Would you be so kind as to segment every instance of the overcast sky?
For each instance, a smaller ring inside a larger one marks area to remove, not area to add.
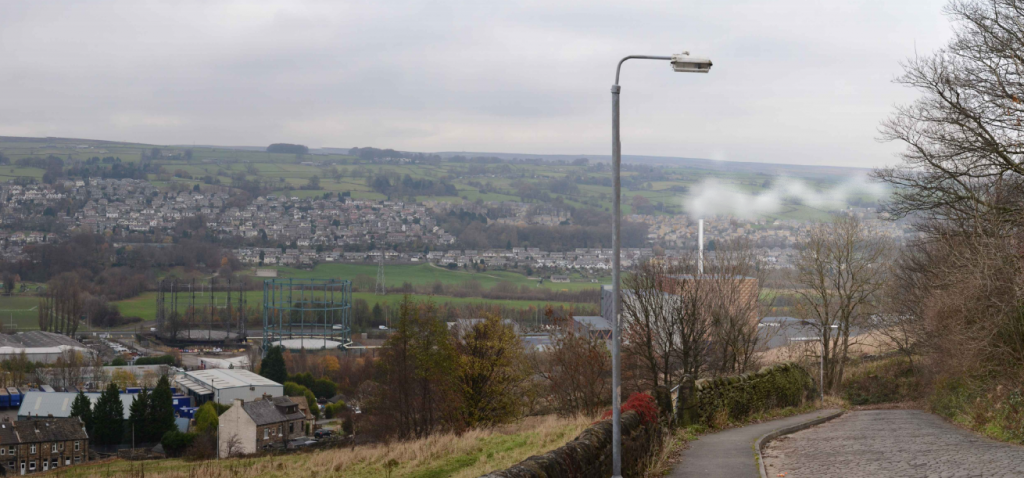
[[[891,163],[901,146],[876,142],[878,124],[896,104],[911,101],[917,94],[890,82],[901,70],[899,60],[942,47],[952,34],[940,0],[578,1],[280,1],[0,1],[0,135],[55,136],[176,144],[262,145],[288,141],[316,147],[370,146],[416,151],[484,151],[517,153],[610,154],[610,88],[617,59],[628,54],[669,54],[685,50],[715,61],[710,75],[676,74],[662,62],[627,62],[622,79],[623,154],[695,157],[728,160],[871,167]]]

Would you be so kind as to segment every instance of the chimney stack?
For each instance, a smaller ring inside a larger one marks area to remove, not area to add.
[[[704,261],[704,220],[699,218],[698,225],[698,275],[703,275]]]

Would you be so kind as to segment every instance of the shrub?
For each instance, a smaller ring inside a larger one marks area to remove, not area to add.
[[[844,378],[842,396],[853,405],[863,405],[896,402],[919,399],[922,394],[922,386],[909,360],[904,357],[898,357],[879,361],[862,364],[851,368]]]
[[[657,423],[658,417],[658,408],[654,399],[651,395],[644,393],[633,393],[620,408],[622,414],[630,411],[634,411],[641,417],[641,423],[645,425]],[[608,410],[601,417],[602,420],[607,419],[612,417],[612,410]]]
[[[167,431],[161,439],[161,444],[163,447],[166,455],[170,457],[179,457],[191,446],[198,434],[194,433],[185,433],[177,431]]]
[[[697,424],[708,426],[722,423],[723,419],[739,421],[754,413],[772,409],[801,405],[813,385],[809,374],[797,365],[788,363],[765,368],[755,373],[701,380],[696,382],[691,403],[681,404],[681,408],[692,409],[693,423],[680,423],[684,425]]]
[[[174,356],[170,355],[161,355],[163,356],[151,357],[141,357],[135,360],[135,365],[155,365],[159,364],[170,365],[175,365],[175,360]]]

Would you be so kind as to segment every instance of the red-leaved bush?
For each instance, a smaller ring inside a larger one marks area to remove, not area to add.
[[[658,409],[654,399],[651,395],[644,393],[634,393],[629,398],[621,407],[621,412],[624,413],[631,410],[636,412],[640,416],[641,421],[644,425],[656,423],[658,418]],[[602,420],[607,419],[612,417],[612,410],[608,410],[601,417]]]

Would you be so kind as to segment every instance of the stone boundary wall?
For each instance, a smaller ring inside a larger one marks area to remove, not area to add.
[[[681,386],[676,401],[676,423],[680,426],[697,425],[710,426],[720,419],[739,420],[757,412],[778,408],[802,405],[813,390],[813,382],[809,374],[801,367],[793,363],[785,363],[763,368],[757,372],[725,377],[698,380]]]
[[[538,456],[533,456],[505,470],[494,471],[480,478],[603,478],[611,476],[612,443],[612,425],[610,420],[606,419],[591,425],[573,440],[559,448]],[[621,415],[623,443],[623,456],[622,465],[624,477],[639,476],[652,453],[656,451],[660,440],[661,428],[658,424],[643,425],[640,417],[635,411],[627,411]]]

